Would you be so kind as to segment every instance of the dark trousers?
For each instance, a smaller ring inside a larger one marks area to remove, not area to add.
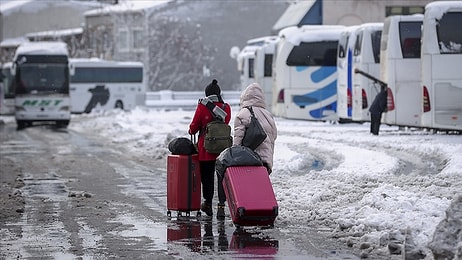
[[[201,172],[202,194],[206,204],[212,204],[214,193],[215,165],[215,161],[200,161]],[[217,173],[218,191],[219,203],[224,203],[226,200],[222,184],[222,178]]]
[[[379,130],[381,122],[381,119],[382,113],[378,114],[372,114],[371,112],[371,117],[370,132],[375,135],[377,135],[379,134]]]

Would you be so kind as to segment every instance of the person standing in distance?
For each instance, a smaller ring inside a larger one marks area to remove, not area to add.
[[[381,88],[381,92],[378,93],[375,98],[369,109],[369,110],[371,117],[370,133],[374,135],[378,135],[381,122],[382,113],[386,111],[387,105],[387,87],[382,86]]]
[[[240,100],[240,109],[234,121],[234,132],[233,145],[242,145],[242,141],[245,135],[246,128],[249,126],[251,119],[251,112],[245,107],[251,107],[256,117],[267,135],[267,137],[254,151],[261,157],[263,164],[268,169],[268,174],[272,173],[274,149],[275,141],[277,137],[277,128],[272,114],[266,108],[265,96],[262,87],[257,83],[252,83],[241,93]]]
[[[219,154],[213,154],[206,151],[204,145],[205,129],[208,123],[214,120],[214,116],[204,103],[204,100],[210,100],[217,106],[226,112],[224,123],[229,124],[231,116],[231,109],[229,104],[224,102],[221,96],[221,90],[216,79],[214,79],[210,84],[206,86],[205,91],[206,99],[200,99],[196,108],[195,113],[189,127],[189,134],[193,135],[199,132],[198,145],[198,156],[201,174],[202,194],[204,201],[201,205],[201,210],[203,211],[209,216],[213,216],[212,204],[212,200],[214,196],[215,165],[216,159]],[[224,217],[224,201],[226,201],[225,195],[221,183],[218,183],[218,193],[220,202],[218,208],[222,207],[223,219]]]

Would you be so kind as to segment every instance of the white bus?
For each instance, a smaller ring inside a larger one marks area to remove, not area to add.
[[[271,106],[273,98],[272,94],[273,86],[273,61],[276,45],[279,39],[276,35],[271,37],[267,37],[262,45],[255,49],[254,56],[254,74],[255,82],[259,83],[263,90],[265,95],[265,100],[267,105],[267,109],[271,112]]]
[[[423,109],[422,124],[426,127],[443,130],[455,130],[462,131],[462,26],[462,2],[451,1],[453,2],[435,2],[431,3],[426,6],[423,24],[422,45],[422,55],[421,59],[422,67]]]
[[[236,59],[237,59],[237,68],[240,73],[240,89],[243,90],[250,84],[254,82],[255,82],[254,68],[255,52],[255,50],[260,46],[254,45],[246,45],[238,55]]]
[[[383,27],[383,23],[366,23],[359,26],[356,31],[356,39],[354,40],[353,63],[353,68],[361,70],[377,78],[380,78],[380,52],[381,36]],[[353,74],[352,107],[352,120],[354,121],[361,122],[370,121],[370,117],[369,108],[376,95],[380,92],[380,85],[375,83],[367,78],[357,74]]]
[[[274,66],[273,105],[272,110],[274,115],[294,119],[300,119],[320,121],[335,121],[339,119],[336,113],[337,97],[337,51],[339,38],[344,26],[339,26],[307,25],[300,27],[289,27],[280,31],[279,35],[280,39],[277,45]]]
[[[355,34],[357,26],[349,26],[344,29],[341,34],[339,41],[337,57],[337,73],[338,77],[337,84],[337,114],[339,118],[339,121],[351,121],[352,117],[352,90],[353,72],[352,68],[354,43],[356,38]]]
[[[70,121],[69,73],[67,44],[60,42],[28,42],[20,45],[16,50],[11,70],[13,77],[13,81],[15,96],[15,117],[17,124],[19,130],[37,121],[48,122],[55,122],[58,127],[67,127]]]
[[[380,65],[381,80],[388,84],[387,111],[382,117],[382,122],[391,125],[410,127],[421,127],[422,101],[421,72],[421,30],[423,19],[423,15],[417,13],[416,15],[390,16],[385,19],[381,40]]]
[[[3,79],[3,80],[0,84],[1,89],[0,92],[0,115],[14,115],[14,96],[13,81],[13,77],[11,73],[11,68],[12,64],[13,63],[9,62],[3,65],[1,71]]]
[[[118,108],[118,109],[129,110],[133,109],[137,106],[144,106],[146,98],[146,90],[143,78],[144,68],[142,62],[132,62],[110,61],[93,58],[89,59],[70,59],[70,64],[71,68],[74,72],[70,79],[71,113],[88,113],[94,110],[108,110]]]

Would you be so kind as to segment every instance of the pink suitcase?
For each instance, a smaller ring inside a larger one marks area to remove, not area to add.
[[[226,169],[223,181],[223,185],[232,219],[236,227],[245,226],[273,226],[278,213],[278,206],[269,176],[265,167],[261,166],[233,166]]]
[[[168,207],[167,215],[171,218],[171,210],[177,211],[178,216],[179,218],[184,211],[189,218],[191,211],[197,211],[196,215],[200,217],[201,189],[200,167],[197,154],[193,155],[168,155],[167,162],[167,209]]]

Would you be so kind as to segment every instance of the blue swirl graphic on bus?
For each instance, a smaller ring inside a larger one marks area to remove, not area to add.
[[[335,76],[334,80],[326,85],[314,91],[301,95],[294,95],[292,101],[298,106],[303,108],[304,107],[316,104],[321,102],[336,95],[337,95],[337,81]],[[332,75],[336,73],[337,69],[335,66],[331,66],[327,67],[322,67],[310,74],[312,83],[317,83],[321,82]],[[336,114],[337,102],[335,101],[331,103],[322,107],[318,107],[313,109],[309,111],[310,116],[317,119],[321,119],[326,116],[324,114],[325,110],[329,110]],[[297,67],[297,71],[303,71],[309,67]]]
[[[325,106],[318,109],[312,110],[309,112],[310,116],[311,116],[314,118],[321,119],[326,116],[324,113],[326,111],[332,111],[335,113],[337,109],[337,103],[336,101],[330,104]]]

